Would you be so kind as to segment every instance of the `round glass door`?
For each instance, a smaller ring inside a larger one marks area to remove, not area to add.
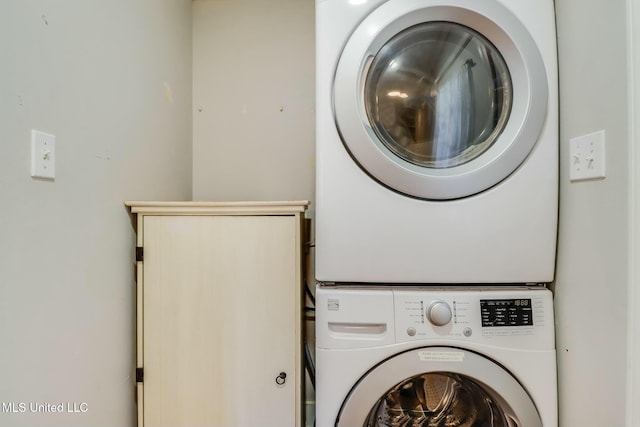
[[[373,407],[367,416],[364,427],[392,427],[401,426],[422,427],[459,426],[512,427],[508,415],[496,400],[487,392],[483,386],[467,376],[443,372],[418,375],[403,381],[391,388]]]
[[[367,74],[364,87],[366,113],[375,133],[389,151],[406,161],[427,168],[446,168],[461,165],[481,155],[494,143],[504,129],[511,110],[511,80],[507,66],[500,53],[485,37],[468,27],[448,22],[428,22],[411,27],[392,38],[375,56]]]
[[[337,63],[333,88],[333,105],[336,127],[344,146],[352,158],[368,176],[388,188],[410,197],[432,200],[450,200],[470,196],[492,188],[518,169],[535,146],[545,123],[548,98],[547,72],[536,43],[521,22],[504,6],[493,0],[477,0],[471,5],[463,0],[425,0],[418,5],[413,0],[395,0],[382,4],[364,19],[350,36]]]
[[[343,403],[336,421],[337,427],[542,427],[542,421],[533,401],[522,385],[505,369],[491,360],[471,351],[452,347],[422,347],[397,354],[383,361],[368,372],[353,387]]]

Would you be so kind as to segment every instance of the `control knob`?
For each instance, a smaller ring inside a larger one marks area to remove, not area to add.
[[[430,322],[431,323],[436,326],[443,326],[447,324],[451,321],[452,317],[452,311],[449,305],[445,301],[437,300],[431,303],[427,309],[426,312],[427,317]]]

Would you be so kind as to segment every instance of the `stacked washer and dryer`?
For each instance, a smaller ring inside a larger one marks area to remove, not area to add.
[[[556,37],[553,0],[316,0],[317,87],[316,286],[316,427],[401,427],[410,426],[557,427],[556,359],[552,294],[547,287],[554,277],[558,205],[558,102]]]

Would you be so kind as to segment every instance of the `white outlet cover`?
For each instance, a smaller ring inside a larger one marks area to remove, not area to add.
[[[50,134],[35,130],[31,130],[31,176],[35,178],[51,179],[55,179],[55,136]]]
[[[570,182],[587,180],[600,179],[607,177],[605,167],[606,163],[605,148],[605,130],[592,133],[574,138],[569,141],[570,169]]]

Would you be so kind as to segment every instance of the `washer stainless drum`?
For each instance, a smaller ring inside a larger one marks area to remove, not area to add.
[[[553,279],[556,242],[558,169],[557,70],[553,0],[543,2],[436,0],[317,0],[317,170],[316,275],[321,282],[482,283],[549,282]]]
[[[471,288],[444,289],[390,288],[366,289],[353,287],[321,287],[317,289],[317,335],[316,422],[318,427],[474,426],[495,427],[557,427],[557,402],[552,293],[543,288],[530,287],[476,290]]]

